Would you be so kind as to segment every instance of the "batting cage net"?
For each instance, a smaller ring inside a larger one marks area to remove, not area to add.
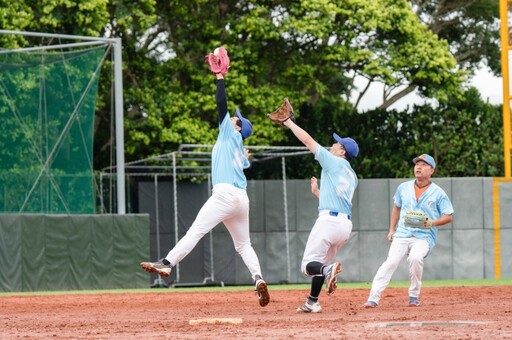
[[[100,66],[107,47],[104,45],[71,50],[62,48],[55,50],[0,50],[0,116],[2,121],[0,127],[0,211],[7,213],[93,213],[95,209],[94,173],[92,163],[93,147],[94,117]]]

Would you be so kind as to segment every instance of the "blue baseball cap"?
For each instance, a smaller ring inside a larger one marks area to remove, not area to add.
[[[420,160],[425,162],[435,169],[436,165],[436,163],[433,157],[427,154],[423,154],[413,159],[413,163],[415,164]]]
[[[235,112],[236,116],[240,119],[241,123],[241,134],[243,138],[247,138],[251,135],[253,130],[252,123],[247,119],[242,116],[238,108],[237,108]]]
[[[359,151],[359,149],[358,145],[355,141],[355,140],[349,137],[343,138],[342,138],[334,132],[333,135],[334,139],[344,147],[350,159],[354,158],[358,155]]]

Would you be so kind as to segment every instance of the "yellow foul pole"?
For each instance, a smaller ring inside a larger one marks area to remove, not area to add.
[[[512,181],[511,174],[511,154],[512,144],[511,121],[511,110],[510,106],[511,100],[510,84],[509,65],[509,56],[512,49],[511,47],[512,43],[511,30],[508,20],[512,20],[512,0],[500,0],[500,25],[501,47],[501,57],[503,88],[503,134],[504,156],[504,170],[505,178],[494,178],[493,183],[494,229],[494,255],[495,279],[501,279],[501,239],[500,198],[499,191],[500,183]]]
[[[504,163],[505,177],[511,177],[511,151],[512,147],[511,132],[511,123],[510,102],[511,98],[510,91],[509,64],[509,53],[511,49],[511,39],[509,29],[509,11],[511,8],[512,0],[500,0],[500,15],[501,55],[502,75],[503,83],[503,122],[504,144]]]

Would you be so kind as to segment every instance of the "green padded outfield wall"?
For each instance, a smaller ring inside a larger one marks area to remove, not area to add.
[[[148,288],[148,275],[139,268],[139,263],[149,258],[149,214],[113,215],[56,215],[34,214],[0,214],[0,291],[8,292],[101,289],[134,288]]]

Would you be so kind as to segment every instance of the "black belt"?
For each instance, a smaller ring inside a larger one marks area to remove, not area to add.
[[[329,211],[329,215],[332,216],[336,216],[334,217],[339,216],[337,215],[341,213],[334,211]],[[350,219],[351,221],[351,217],[350,215],[346,215],[349,221]]]

